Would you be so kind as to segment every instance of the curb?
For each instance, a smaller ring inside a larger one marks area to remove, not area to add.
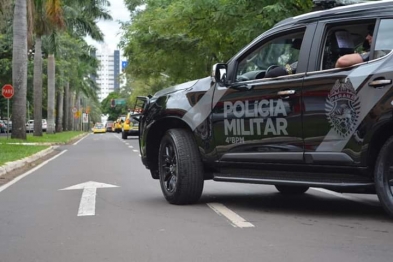
[[[67,143],[14,143],[14,144],[35,145],[46,145],[50,146],[50,147],[32,155],[19,160],[14,161],[5,163],[4,165],[0,166],[0,177],[18,168],[22,167],[35,161],[53,152],[55,148],[59,147],[59,145],[63,145]],[[89,134],[87,133],[83,133],[73,138],[72,140],[77,140]]]
[[[50,147],[32,155],[19,160],[14,161],[5,163],[4,165],[0,166],[0,177],[16,169],[24,166],[27,164],[31,163],[48,154],[54,151],[54,149],[58,146],[52,146]]]

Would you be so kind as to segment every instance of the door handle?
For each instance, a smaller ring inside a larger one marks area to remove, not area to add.
[[[390,79],[378,79],[380,80],[376,80],[369,82],[369,86],[375,87],[375,88],[384,86],[388,85],[392,83],[392,80]]]
[[[297,92],[294,90],[286,90],[282,91],[279,91],[277,94],[281,96],[286,96],[295,94]]]

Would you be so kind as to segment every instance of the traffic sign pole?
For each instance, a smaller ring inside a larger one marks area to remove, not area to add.
[[[9,125],[10,121],[9,112],[9,99],[7,99],[7,119],[8,117],[7,126],[7,140],[9,136]]]
[[[2,88],[2,93],[3,97],[7,99],[7,120],[8,118],[7,127],[7,140],[9,136],[9,124],[10,120],[9,115],[9,100],[13,97],[14,93],[14,89],[12,85],[8,84],[5,84]]]

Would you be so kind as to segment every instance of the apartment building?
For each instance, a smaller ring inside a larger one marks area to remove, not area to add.
[[[100,64],[99,70],[97,72],[97,78],[92,78],[100,88],[98,92],[98,97],[100,102],[106,98],[108,94],[120,88],[120,83],[119,78],[121,62],[120,61],[120,50],[111,50],[108,46],[104,44],[103,46],[91,55],[95,56],[99,60]]]

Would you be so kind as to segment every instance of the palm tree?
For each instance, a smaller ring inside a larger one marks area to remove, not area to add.
[[[65,8],[66,13],[67,11],[66,20],[67,26],[71,35],[77,38],[87,35],[91,36],[94,40],[101,41],[103,40],[103,35],[101,31],[98,27],[95,21],[98,19],[111,20],[112,18],[104,7],[109,6],[109,1],[105,0],[67,0],[70,4],[69,8]],[[72,107],[72,89],[65,96],[65,104],[64,108],[70,111]],[[67,128],[71,130],[73,121],[72,121],[70,112],[65,113],[65,121]],[[74,91],[76,90],[76,85],[71,86]]]
[[[63,18],[61,4],[60,0],[34,0],[34,28],[35,38],[34,71],[34,136],[42,136],[42,37],[51,33],[55,30],[64,28],[65,24]],[[52,126],[52,122],[48,125]]]
[[[94,40],[101,41],[103,40],[103,34],[96,24],[95,19],[103,19],[108,20],[112,19],[111,17],[103,7],[109,6],[109,2],[106,0],[64,0],[64,4],[63,8],[65,21],[69,33],[76,37],[90,35]],[[64,97],[64,106],[62,105],[58,107],[58,111],[57,132],[62,131],[63,125],[59,123],[59,115],[64,116],[65,129],[68,130],[70,129],[69,123],[72,123],[71,119],[71,112],[69,112],[72,107],[70,103],[71,95],[69,91],[69,81],[65,86],[66,94],[61,93],[61,96]],[[54,79],[55,70],[54,63],[48,63],[48,127],[51,120],[50,112],[54,111],[55,91],[54,81],[49,82],[50,79]],[[52,36],[53,41],[52,42],[53,44],[49,51],[49,54],[54,56],[58,48],[55,35]],[[64,108],[68,111],[63,114],[63,108]],[[61,88],[58,92],[64,92]],[[47,132],[51,132],[48,128],[47,131]],[[53,67],[50,70],[49,67]]]
[[[55,58],[53,54],[49,54],[48,57],[47,76],[48,74],[48,104],[47,109],[48,107],[47,124],[47,128],[46,130],[47,134],[54,134],[55,132],[55,127],[54,123],[55,123],[54,119],[55,115]]]
[[[12,78],[14,90],[14,94],[12,108],[12,118],[13,126],[11,138],[26,139],[26,104],[27,82],[27,55],[28,51],[27,44],[27,9],[26,0],[15,0],[13,27],[13,49],[12,72]]]

